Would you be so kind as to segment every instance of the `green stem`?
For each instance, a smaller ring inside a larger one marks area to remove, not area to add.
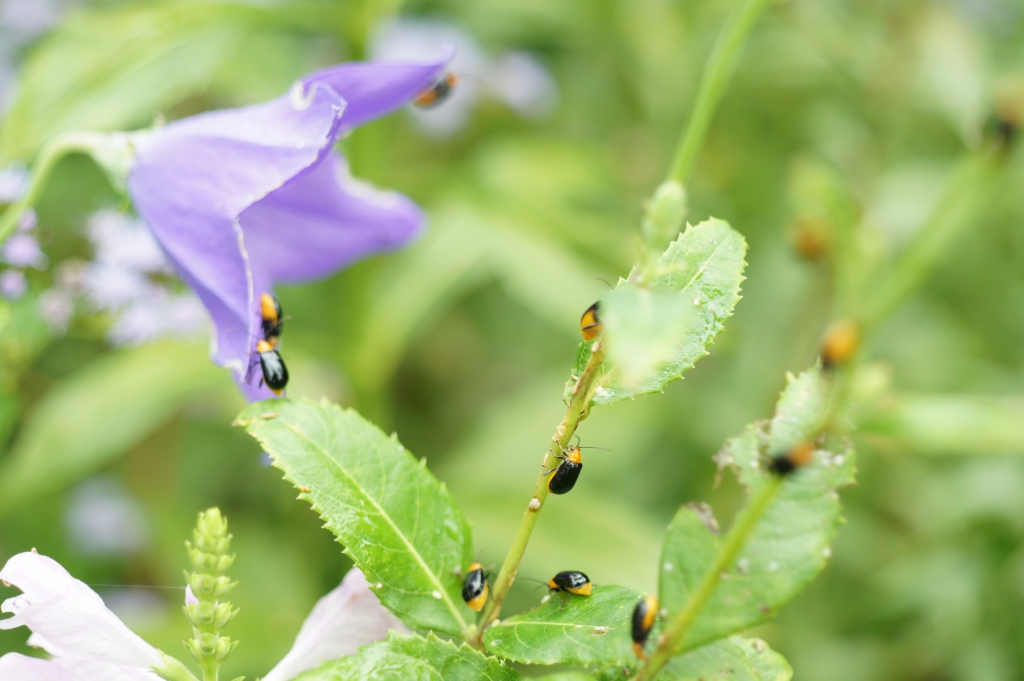
[[[68,132],[56,136],[41,149],[32,166],[29,178],[29,186],[23,197],[10,204],[0,217],[0,244],[15,230],[19,218],[24,211],[35,206],[40,197],[50,175],[60,160],[67,154],[77,152],[89,152],[95,149],[110,137],[106,133],[84,132]]]
[[[635,678],[635,681],[651,681],[673,656],[679,652],[689,629],[718,586],[722,576],[736,560],[749,535],[773,499],[783,483],[783,477],[774,476],[760,489],[737,519],[725,538],[715,563],[707,573],[685,606],[659,640],[657,648]]]
[[[705,68],[690,120],[677,148],[668,178],[685,185],[701,147],[712,117],[727,85],[749,33],[770,0],[743,0],[730,17],[718,38]]]
[[[545,453],[542,465],[542,471],[537,480],[533,494],[505,560],[495,581],[491,599],[482,613],[476,645],[481,644],[485,628],[498,617],[504,600],[514,580],[518,567],[549,491],[547,485],[549,473],[544,472],[556,466],[557,461],[554,457],[554,448],[560,451],[566,447],[579,424],[588,414],[590,403],[597,389],[605,355],[601,339],[591,346],[592,353],[584,371],[578,380],[565,415],[558,426],[552,439],[556,445]]]

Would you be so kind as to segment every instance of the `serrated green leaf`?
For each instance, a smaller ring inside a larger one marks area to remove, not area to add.
[[[806,586],[824,566],[830,552],[829,545],[840,520],[840,505],[835,489],[853,482],[854,463],[852,450],[836,454],[819,449],[814,461],[786,478],[772,496],[721,576],[715,589],[688,630],[681,650],[690,650],[748,628],[764,620]],[[766,455],[786,450],[799,442],[817,436],[828,403],[830,383],[818,366],[790,380],[778,403],[776,414],[769,425],[755,424],[727,443],[720,459],[733,465],[754,498],[777,480],[762,465]],[[725,547],[714,531],[715,526],[708,507],[683,507],[672,521],[661,561],[660,602],[673,616],[683,609],[716,565]]]
[[[691,323],[680,324],[675,353],[644,379],[625,384],[610,361],[605,362],[600,386],[593,400],[593,404],[606,404],[662,390],[670,382],[678,379],[703,356],[708,354],[707,348],[723,327],[723,323],[732,313],[739,296],[745,263],[746,241],[725,222],[714,218],[689,227],[668,248],[659,260],[656,272],[648,284],[653,292],[674,293],[693,307]],[[579,345],[573,376],[581,375],[590,357],[591,341]],[[569,381],[564,398],[568,404],[575,382]]]
[[[534,664],[563,664],[601,667],[620,664],[624,660],[635,659],[630,636],[630,619],[635,606],[641,596],[639,592],[620,586],[594,586],[592,596],[573,596],[557,593],[533,610],[507,619],[488,628],[485,633],[485,645],[490,652],[513,661]]]
[[[429,633],[426,638],[418,636],[404,636],[392,632],[386,641],[370,646],[410,656],[429,665],[446,681],[521,681],[523,676],[496,658],[487,656],[465,644],[458,646],[450,642],[442,640]]]
[[[94,471],[133,446],[178,411],[188,400],[218,384],[228,384],[226,374],[211,363],[204,348],[178,343],[160,343],[118,352],[95,362],[56,386],[33,407],[19,436],[0,468],[0,516],[25,499],[60,487]]]
[[[359,567],[382,603],[411,627],[466,636],[469,611],[461,599],[461,571],[472,562],[471,534],[467,521],[445,487],[393,437],[389,437],[352,410],[344,410],[328,402],[273,400],[254,404],[238,418],[250,434],[257,438],[287,478],[301,490]]]
[[[678,341],[693,326],[695,313],[693,303],[674,293],[653,291],[627,283],[621,285],[602,300],[600,311],[608,353],[608,361],[616,370],[615,380],[627,390],[640,386],[648,377],[674,358]]]
[[[447,681],[438,672],[425,662],[410,656],[397,653],[375,646],[362,649],[358,654],[326,662],[318,668],[304,673],[297,677],[294,681]]]

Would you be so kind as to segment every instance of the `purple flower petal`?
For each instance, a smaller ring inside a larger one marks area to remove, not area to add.
[[[299,81],[288,94],[261,105],[202,114],[140,136],[136,145],[137,157],[127,183],[139,214],[148,224],[179,274],[203,301],[217,329],[212,355],[216,363],[231,368],[249,400],[272,396],[270,390],[247,384],[259,331],[258,298],[278,281],[304,281],[325,276],[358,258],[399,245],[418,231],[424,219],[416,206],[398,194],[370,192],[348,176],[345,165],[329,152],[340,133],[404,104],[429,87],[441,73],[446,58],[423,64],[347,64],[323,69]]]
[[[435,59],[416,64],[379,62],[375,63],[349,63],[332,66],[305,76],[301,82],[308,86],[314,83],[327,84],[349,104],[342,123],[342,133],[400,108],[420,94],[443,74],[444,65],[452,58],[454,51],[451,47],[445,47]]]
[[[424,215],[417,205],[400,193],[381,191],[350,176],[346,161],[336,154],[331,154],[304,176],[285,186],[248,208],[240,217],[247,251],[252,262],[261,265],[259,277],[262,281],[297,283],[326,276],[365,254],[392,249],[405,243],[419,232],[424,223]]]

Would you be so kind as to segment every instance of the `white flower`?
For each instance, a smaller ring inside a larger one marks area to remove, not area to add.
[[[74,667],[76,676],[81,676],[84,681],[98,681],[102,678],[130,678],[120,667],[133,667],[143,670],[163,665],[160,653],[126,627],[91,588],[73,577],[53,559],[28,551],[12,557],[0,572],[0,579],[21,589],[23,594],[3,601],[0,611],[15,615],[0,621],[0,630],[26,625],[36,636],[33,642],[58,658],[73,660],[80,658],[96,665],[96,670],[104,675],[83,676],[80,663]],[[0,681],[15,681],[16,677],[0,677]],[[20,677],[20,681],[30,681],[31,677]]]
[[[3,582],[20,588],[23,593],[5,601],[0,609],[15,616],[0,621],[0,629],[28,626],[33,632],[28,644],[43,649],[52,656],[50,660],[42,660],[12,653],[0,657],[0,681],[159,681],[151,669],[165,665],[162,654],[128,629],[91,588],[73,577],[53,559],[31,552],[13,556],[0,573]],[[361,646],[384,638],[389,629],[410,633],[397,618],[381,606],[359,569],[351,569],[341,584],[318,602],[301,628],[292,649],[263,681],[287,681],[327,660],[355,653]]]

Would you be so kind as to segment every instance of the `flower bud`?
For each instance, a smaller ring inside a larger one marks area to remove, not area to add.
[[[645,245],[649,250],[660,253],[679,232],[682,227],[687,211],[687,195],[683,185],[674,180],[667,180],[658,187],[646,205],[644,218],[642,224],[642,234]]]
[[[237,643],[233,644],[230,638],[226,637],[221,637],[216,642],[214,649],[213,655],[216,660],[222,662],[228,655]]]
[[[191,639],[187,642],[183,642],[183,644],[190,655],[197,663],[201,663],[205,657],[201,648],[195,639]]]
[[[238,611],[237,609],[233,609],[231,603],[227,602],[218,604],[213,614],[212,620],[213,628],[217,631],[223,630]]]
[[[235,554],[231,554],[229,555],[221,555],[217,560],[216,564],[213,569],[215,572],[220,574],[226,572],[232,565],[235,559]]]

